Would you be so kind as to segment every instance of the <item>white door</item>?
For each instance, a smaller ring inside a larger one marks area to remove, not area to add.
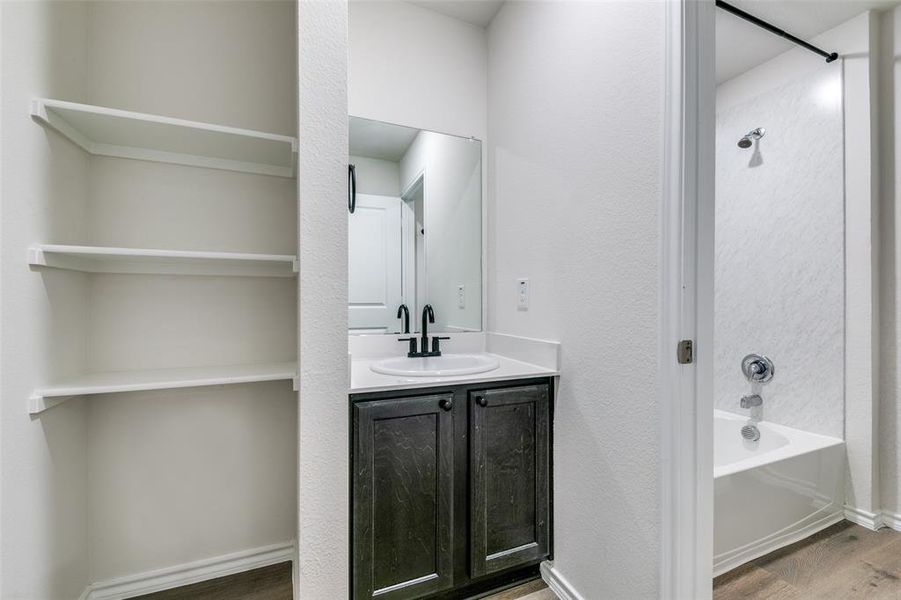
[[[358,193],[355,212],[349,216],[349,330],[353,333],[380,333],[401,331],[402,322],[396,316],[399,305],[403,302],[401,244],[401,198]]]

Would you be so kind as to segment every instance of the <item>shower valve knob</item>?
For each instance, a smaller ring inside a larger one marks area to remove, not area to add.
[[[749,354],[742,359],[741,365],[743,374],[749,382],[756,383],[767,383],[773,378],[775,370],[773,363],[768,357],[757,354]]]

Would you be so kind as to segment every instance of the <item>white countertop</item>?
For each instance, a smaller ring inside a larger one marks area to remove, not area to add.
[[[351,360],[351,372],[350,393],[356,393],[433,387],[510,380],[534,377],[544,377],[560,375],[558,370],[524,362],[496,354],[484,353],[495,358],[501,363],[498,368],[488,372],[466,375],[442,377],[407,377],[381,374],[373,372],[370,368],[371,363],[381,360],[381,358],[363,358]]]

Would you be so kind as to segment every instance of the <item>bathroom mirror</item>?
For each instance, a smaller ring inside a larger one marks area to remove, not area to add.
[[[436,322],[428,326],[431,332],[481,331],[482,308],[481,243],[482,196],[481,141],[350,116],[349,125],[348,213],[349,225],[349,332],[353,334],[404,333],[409,313],[409,332],[419,332],[423,307],[431,304]]]

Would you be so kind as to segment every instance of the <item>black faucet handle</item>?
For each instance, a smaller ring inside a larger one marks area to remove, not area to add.
[[[408,337],[406,338],[398,338],[398,342],[409,342],[408,357],[411,357],[417,354],[417,337]]]
[[[432,336],[432,342],[431,349],[432,353],[436,353],[440,355],[440,340],[447,340],[452,339],[448,336],[439,336],[435,335],[437,336]]]

